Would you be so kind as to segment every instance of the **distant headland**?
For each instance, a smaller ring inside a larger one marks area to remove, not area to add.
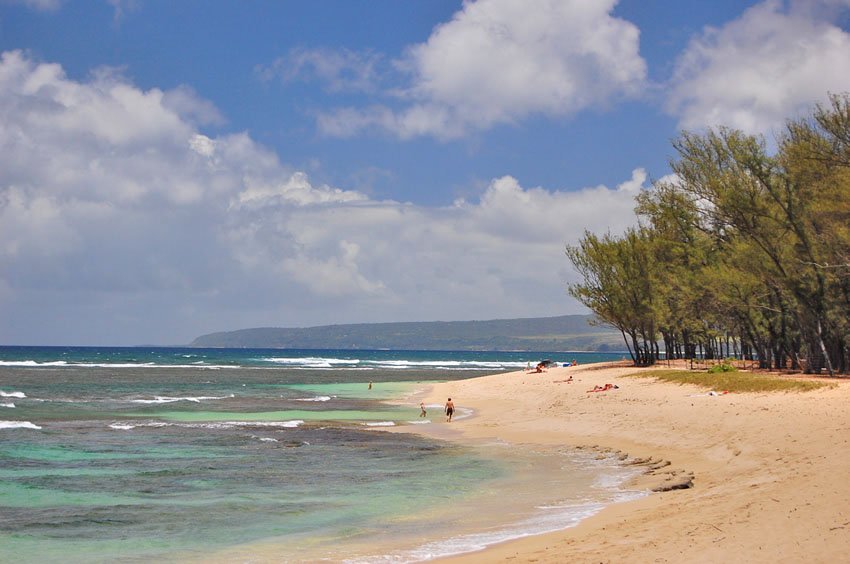
[[[479,321],[366,323],[360,324],[331,325],[301,328],[253,328],[207,334],[197,337],[189,346],[196,347],[262,348],[439,350],[554,351],[616,351],[625,349],[621,332],[608,326],[594,324],[594,315],[565,315],[554,317],[491,320]]]

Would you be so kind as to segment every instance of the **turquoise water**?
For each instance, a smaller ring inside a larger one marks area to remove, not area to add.
[[[503,530],[490,540],[456,534],[458,526],[475,527],[476,517],[446,507],[500,505],[514,476],[540,466],[548,457],[516,458],[481,448],[463,447],[407,433],[382,433],[376,427],[423,424],[411,395],[433,382],[519,368],[534,360],[517,353],[414,353],[317,351],[153,349],[87,349],[0,347],[0,562],[99,562],[204,559],[216,554],[240,560],[260,549],[239,547],[272,546],[269,560],[341,559],[375,554],[376,547],[392,561],[424,560],[435,551],[463,551],[516,534],[516,528]],[[599,476],[621,478],[616,469],[570,455],[554,459],[568,469],[573,494],[559,494],[565,511],[555,512],[567,521],[619,496],[615,487],[598,487]],[[537,530],[548,525],[527,512],[497,519]],[[426,548],[432,538],[443,538],[439,549]],[[493,533],[491,520],[479,524]],[[524,497],[533,499],[540,484]]]

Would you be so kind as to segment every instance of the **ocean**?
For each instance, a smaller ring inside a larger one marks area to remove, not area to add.
[[[522,369],[546,357],[556,362],[620,360],[622,354],[163,348],[15,347],[0,347],[0,562],[274,561],[414,562],[475,550],[503,540],[568,527],[608,504],[643,494],[620,489],[632,471],[580,451],[536,452],[500,444],[460,445],[405,432],[382,433],[383,428],[440,424],[441,405],[427,406],[428,417],[419,417],[418,396],[430,383]],[[457,424],[473,414],[458,401]]]

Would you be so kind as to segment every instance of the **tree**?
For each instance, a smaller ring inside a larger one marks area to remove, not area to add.
[[[567,247],[566,252],[583,279],[582,283],[570,285],[568,289],[571,294],[595,313],[600,319],[621,331],[630,354],[636,365],[646,366],[655,362],[658,358],[657,331],[654,288],[657,274],[652,256],[650,239],[647,230],[630,228],[622,238],[615,238],[609,234],[600,238],[587,231],[577,246]]]
[[[721,356],[732,347],[743,356],[755,353],[763,367],[800,367],[804,358],[807,372],[850,373],[850,96],[831,96],[829,105],[816,107],[810,118],[788,122],[775,155],[768,154],[765,139],[722,127],[702,134],[683,132],[673,145],[678,157],[670,163],[675,179],[654,183],[652,188],[638,196],[636,209],[641,227],[627,231],[622,238],[586,234],[577,246],[566,251],[584,281],[570,286],[569,292],[610,324],[620,328],[637,364],[648,364],[658,359],[657,333],[661,333],[668,357]]]

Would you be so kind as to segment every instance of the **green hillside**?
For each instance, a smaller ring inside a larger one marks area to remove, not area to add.
[[[552,351],[616,351],[624,349],[621,333],[607,326],[596,326],[589,324],[593,317],[589,315],[568,315],[556,317],[477,321],[381,323],[336,325],[301,328],[254,328],[208,334],[196,338],[189,346],[204,347],[254,348],[301,348],[429,350],[503,350]]]

